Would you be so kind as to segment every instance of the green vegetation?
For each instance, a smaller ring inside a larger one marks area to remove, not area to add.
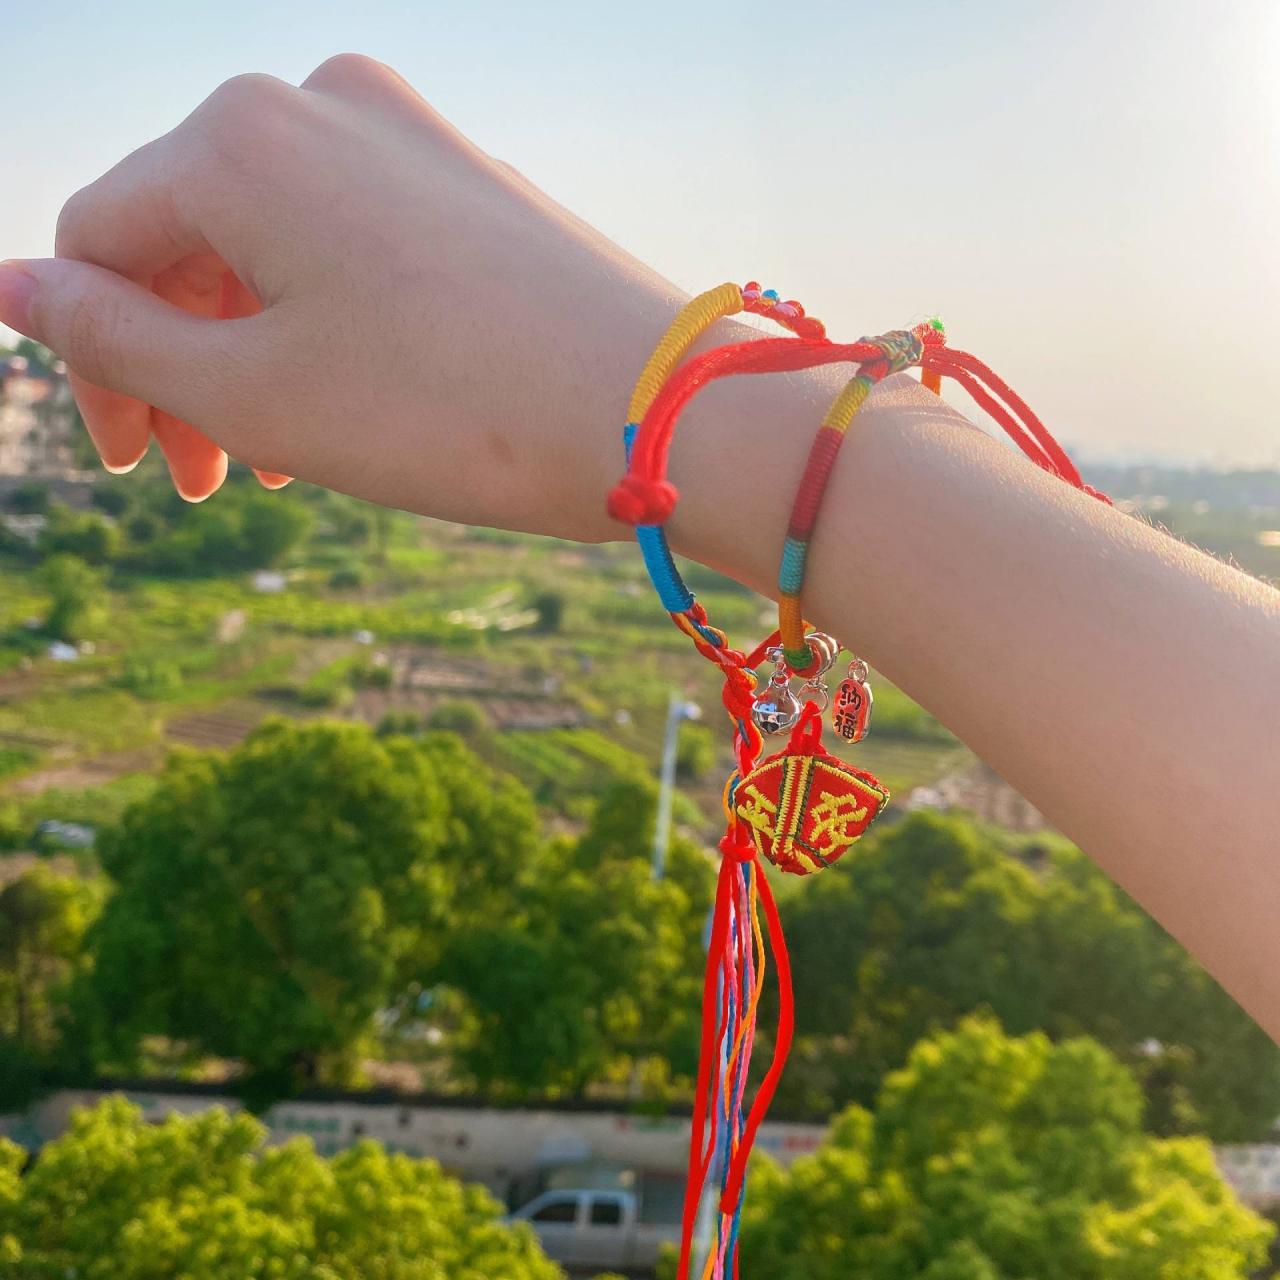
[[[50,595],[50,607],[44,622],[44,629],[53,638],[66,642],[82,641],[95,627],[102,594],[101,576],[83,560],[71,554],[59,553],[52,556],[41,566],[40,581]]]
[[[136,1108],[117,1098],[76,1114],[67,1132],[44,1148],[32,1170],[19,1177],[26,1153],[0,1138],[0,1274],[28,1277],[78,1276],[86,1280],[222,1280],[229,1276],[278,1280],[333,1280],[354,1276],[401,1280],[560,1280],[562,1272],[541,1253],[531,1230],[499,1223],[500,1206],[480,1187],[464,1185],[445,1175],[435,1162],[387,1153],[369,1140],[326,1160],[303,1137],[267,1150],[265,1128],[251,1117],[214,1110],[149,1126]]]
[[[797,1034],[795,1068],[784,1077],[779,1103],[811,1113],[830,1112],[852,1101],[870,1106],[886,1074],[899,1066],[917,1040],[975,1010],[990,1010],[1015,1034],[1040,1029],[1057,1038],[1091,1035],[1128,1063],[1148,1091],[1147,1127],[1164,1134],[1206,1132],[1221,1140],[1250,1140],[1268,1131],[1280,1108],[1280,1051],[1186,953],[1073,847],[1053,837],[1019,842],[952,818],[918,814],[895,827],[870,835],[845,861],[846,874],[824,877],[785,898],[782,909],[796,972]]]
[[[475,782],[478,764],[456,743],[376,739],[365,726],[270,722],[229,757],[185,753],[172,757],[152,798],[133,808],[102,843],[100,858],[116,889],[88,940],[95,964],[77,999],[77,1040],[94,1061],[135,1066],[143,1038],[157,1034],[189,1046],[192,1053],[239,1059],[249,1071],[254,1093],[274,1097],[321,1078],[342,1080],[376,1013],[439,964],[446,922],[506,905],[534,844],[533,807],[517,786],[494,777]]]
[[[555,840],[541,853],[517,899],[503,912],[456,933],[443,962],[442,977],[465,997],[465,1013],[457,1038],[458,1067],[478,1086],[489,1091],[582,1093],[591,1081],[619,1080],[638,1066],[652,1086],[675,1075],[692,1076],[702,961],[700,933],[712,896],[712,873],[706,859],[684,841],[674,842],[668,875],[661,881],[652,880],[647,836],[655,813],[651,789],[633,783],[606,792],[587,831],[577,840]]]
[[[1090,1040],[1074,1039],[1055,1044],[1041,1033],[1010,1039],[991,1021],[973,1019],[915,1046],[904,1068],[885,1079],[871,1112],[852,1106],[838,1119],[825,1146],[784,1173],[762,1159],[747,1201],[742,1236],[742,1273],[786,1280],[894,1280],[907,1276],[939,1280],[1015,1280],[1028,1275],[1073,1280],[1234,1280],[1265,1262],[1273,1226],[1240,1206],[1220,1179],[1209,1145],[1200,1139],[1154,1139],[1141,1132],[1142,1098],[1123,1066]]]
[[[104,885],[100,880],[60,874],[39,863],[0,889],[0,1106],[14,1106],[29,1100],[42,1068],[52,1065],[59,1046],[58,1025],[71,976],[83,972],[89,956],[84,947],[84,935],[101,907]]]

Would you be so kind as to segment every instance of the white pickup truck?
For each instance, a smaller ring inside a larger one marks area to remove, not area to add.
[[[636,1194],[613,1190],[552,1190],[543,1193],[511,1215],[511,1221],[527,1221],[533,1227],[547,1255],[570,1272],[591,1275],[605,1270],[630,1275],[653,1272],[664,1243],[678,1244],[679,1225],[668,1223],[643,1223]]]

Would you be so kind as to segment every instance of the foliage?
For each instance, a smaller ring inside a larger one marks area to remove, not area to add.
[[[286,561],[305,541],[314,523],[310,507],[290,496],[264,492],[247,477],[238,476],[222,488],[216,502],[194,505],[182,502],[158,479],[137,489],[125,528],[129,540],[120,558],[132,568],[178,576],[200,576],[276,566]]]
[[[784,1173],[768,1163],[760,1167],[747,1202],[742,1235],[743,1272],[781,1280],[894,1280],[907,1275],[939,1280],[1010,1280],[1049,1275],[1065,1280],[1242,1280],[1265,1259],[1272,1226],[1237,1203],[1214,1166],[1212,1150],[1202,1139],[1154,1139],[1141,1132],[1142,1094],[1123,1067],[1094,1042],[1081,1038],[1054,1045],[1041,1033],[1010,1039],[991,1021],[974,1018],[913,1048],[905,1068],[887,1077],[872,1113],[853,1106],[842,1115],[825,1145]]]
[[[540,633],[560,632],[565,606],[565,596],[559,591],[547,590],[536,594],[532,599],[530,605],[537,615],[535,630]]]
[[[676,770],[677,778],[683,781],[696,781],[704,777],[715,766],[717,754],[717,738],[709,728],[701,725],[686,723],[681,725],[677,745]]]
[[[536,842],[536,819],[527,795],[511,781],[495,778],[453,738],[378,739],[363,725],[266,723],[229,756],[180,752],[170,759],[155,793],[129,811],[101,841],[101,860],[118,888],[88,940],[96,961],[77,1006],[96,1055],[110,1062],[132,1062],[144,1035],[163,1034],[206,1053],[241,1059],[255,1074],[255,1096],[264,1099],[322,1075],[342,1077],[374,1017],[436,965],[449,921],[487,912],[527,861]]]
[[[9,511],[15,514],[47,514],[50,508],[51,500],[48,484],[36,481],[30,481],[15,486],[10,492],[6,500],[6,505]]]
[[[557,1280],[561,1271],[544,1257],[528,1227],[500,1224],[500,1207],[485,1190],[448,1178],[435,1162],[388,1154],[369,1140],[326,1160],[303,1138],[266,1150],[264,1126],[250,1117],[216,1109],[148,1126],[137,1108],[116,1097],[75,1115],[67,1132],[46,1146],[26,1177],[17,1178],[20,1150],[0,1139],[0,1265],[5,1273],[30,1277],[77,1276],[85,1280],[219,1280],[337,1280],[356,1275],[373,1280]]]
[[[500,765],[524,779],[540,804],[565,809],[574,798],[585,797],[591,806],[616,783],[641,781],[651,773],[642,758],[600,731],[590,728],[566,729],[539,731],[509,731],[498,736],[491,746]]]
[[[39,577],[42,584],[51,597],[51,604],[43,625],[47,633],[64,641],[78,641],[93,630],[103,599],[103,584],[101,574],[81,559],[69,554],[58,554],[47,559],[41,567]]]
[[[480,1087],[521,1094],[559,1090],[579,1093],[588,1082],[621,1073],[656,1056],[689,1075],[696,1041],[695,1021],[702,964],[700,929],[711,899],[712,872],[706,859],[685,841],[675,840],[663,881],[652,880],[648,837],[656,805],[651,787],[620,783],[601,799],[590,827],[577,841],[558,840],[545,852],[515,911],[499,921],[482,922],[455,938],[444,963],[444,979],[465,996],[468,1015],[455,1049],[459,1065]]]
[[[18,773],[30,767],[39,757],[38,752],[31,748],[23,746],[0,745],[0,779],[9,775]],[[0,838],[0,847],[3,847],[3,842]]]
[[[1267,1131],[1280,1107],[1280,1052],[1183,950],[1075,850],[1061,841],[1044,840],[1029,867],[1003,840],[959,818],[920,814],[865,840],[840,868],[784,900],[783,911],[796,974],[797,1040],[793,1067],[783,1079],[780,1103],[814,1112],[872,1101],[885,1074],[900,1065],[916,1040],[974,1010],[989,1009],[1015,1034],[1041,1028],[1056,1038],[1090,1034],[1135,1066],[1149,1089],[1149,1124],[1164,1133],[1207,1131],[1220,1140],[1252,1139]]]
[[[49,819],[90,825],[96,827],[118,821],[128,807],[150,795],[154,789],[156,780],[151,774],[125,774],[106,785],[73,790],[51,788],[29,796],[0,801],[0,849],[29,848],[36,825]]]
[[[489,728],[489,719],[474,701],[462,699],[445,699],[432,709],[427,724],[430,729],[456,733],[465,739],[477,738]]]
[[[101,517],[91,513],[74,511],[62,504],[54,504],[49,510],[47,523],[41,534],[38,546],[41,553],[47,556],[66,554],[76,556],[88,563],[98,565],[109,563],[119,555],[123,540],[117,527]]]
[[[126,484],[117,482],[113,484],[111,476],[96,482],[90,494],[91,504],[108,515],[118,519],[128,511],[131,505],[132,489]]]
[[[36,1066],[50,1059],[57,1044],[57,1016],[62,1006],[63,990],[71,975],[84,967],[83,936],[100,909],[103,895],[99,880],[58,873],[45,864],[36,864],[0,889],[0,1055],[6,1062],[0,1069],[0,1112],[23,1102],[33,1084]]]

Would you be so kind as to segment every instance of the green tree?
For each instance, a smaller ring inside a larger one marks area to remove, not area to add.
[[[65,989],[74,974],[83,969],[85,958],[82,945],[84,933],[102,905],[103,887],[100,880],[60,874],[44,864],[37,864],[0,889],[0,1111],[20,1109],[30,1101],[42,1071],[56,1060]]]
[[[74,511],[62,504],[55,504],[50,508],[47,524],[40,537],[39,548],[44,555],[64,553],[76,556],[89,563],[97,565],[108,563],[118,555],[121,545],[121,536],[115,525],[92,513]]]
[[[40,567],[39,580],[51,597],[50,609],[45,619],[44,628],[49,635],[61,640],[74,642],[84,638],[93,631],[105,594],[101,573],[77,557],[67,553],[50,556]]]
[[[1010,1280],[1049,1275],[1066,1280],[1241,1280],[1264,1261],[1273,1226],[1239,1204],[1216,1170],[1210,1145],[1202,1139],[1156,1139],[1141,1132],[1142,1094],[1128,1071],[1094,1041],[1078,1038],[1055,1045],[1041,1033],[1011,1039],[992,1021],[974,1018],[913,1048],[906,1066],[884,1081],[873,1114],[854,1106],[841,1115],[824,1147],[785,1171],[761,1161],[748,1198],[742,1233],[743,1272],[790,1280],[892,1280],[911,1275],[937,1280]]]
[[[678,780],[687,781],[696,781],[701,779],[715,766],[717,757],[717,739],[715,734],[705,726],[687,723],[681,726],[677,746],[676,771]]]
[[[253,1071],[253,1095],[264,1100],[320,1077],[345,1078],[377,1012],[397,1004],[437,967],[450,926],[492,909],[504,882],[523,870],[537,844],[536,817],[526,793],[509,779],[496,778],[453,738],[377,738],[363,725],[270,722],[230,755],[180,753],[172,757],[153,796],[132,808],[101,841],[99,856],[117,889],[88,938],[95,966],[77,1004],[98,1058],[129,1065],[143,1036],[160,1033],[202,1052],[240,1059]]]
[[[542,633],[550,633],[559,632],[562,624],[566,600],[561,592],[553,590],[544,590],[534,595],[530,603],[537,616],[535,631]]]
[[[0,1274],[27,1277],[75,1276],[90,1280],[327,1280],[356,1276],[379,1280],[560,1280],[562,1272],[542,1254],[529,1227],[500,1224],[500,1206],[485,1190],[448,1178],[434,1161],[391,1155],[369,1140],[331,1158],[320,1158],[305,1138],[267,1149],[265,1128],[251,1117],[214,1110],[149,1126],[137,1108],[117,1097],[75,1114],[67,1132],[46,1146],[28,1174],[18,1178],[22,1152],[0,1138]]]
[[[102,906],[103,890],[100,880],[60,873],[39,862],[0,889],[0,1032],[31,1051],[44,1054],[54,1045],[59,990],[82,959],[83,936]]]
[[[1090,1034],[1135,1067],[1148,1090],[1148,1124],[1161,1133],[1208,1131],[1221,1140],[1251,1139],[1266,1131],[1280,1108],[1280,1052],[1181,948],[1073,848],[1060,840],[1043,839],[1029,852],[963,819],[919,814],[863,842],[841,866],[782,902],[796,977],[798,1031],[794,1066],[783,1078],[782,1103],[819,1112],[856,1102],[869,1105],[886,1073],[901,1065],[914,1042],[975,1010],[991,1010],[1013,1034],[1042,1029],[1056,1038]]]
[[[240,539],[244,562],[255,567],[267,567],[279,564],[305,539],[313,524],[311,512],[292,496],[250,490],[242,502],[240,521]]]
[[[444,699],[431,710],[427,723],[430,729],[456,733],[462,738],[470,740],[481,736],[490,726],[490,720],[483,710],[473,701],[464,699]]]
[[[6,504],[9,510],[16,514],[48,514],[51,504],[51,499],[48,485],[38,481],[30,481],[18,485],[9,493]]]
[[[130,509],[132,492],[128,485],[104,480],[100,478],[91,491],[91,502],[96,507],[114,518],[120,518]]]
[[[536,874],[508,915],[457,934],[444,963],[445,980],[464,996],[469,1017],[456,1040],[457,1063],[482,1087],[520,1093],[550,1090],[579,1092],[592,1080],[619,1078],[656,1061],[669,1073],[689,1075],[695,1066],[697,1013],[703,961],[700,933],[712,895],[712,870],[706,858],[685,840],[674,840],[665,879],[652,879],[649,844],[656,801],[651,786],[619,783],[601,798],[589,828],[578,840],[553,841],[539,861]]]

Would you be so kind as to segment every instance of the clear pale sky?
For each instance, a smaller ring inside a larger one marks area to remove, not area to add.
[[[845,340],[940,312],[956,344],[987,358],[1084,456],[1280,465],[1280,355],[1276,350],[1280,271],[1280,0],[1070,0],[963,3],[627,3],[275,3],[72,2],[34,7],[2,4],[0,257],[46,255],[60,203],[134,147],[170,128],[222,80],[246,69],[297,81],[330,53],[355,49],[393,64],[463,131],[687,289],[754,276],[799,298]]]

